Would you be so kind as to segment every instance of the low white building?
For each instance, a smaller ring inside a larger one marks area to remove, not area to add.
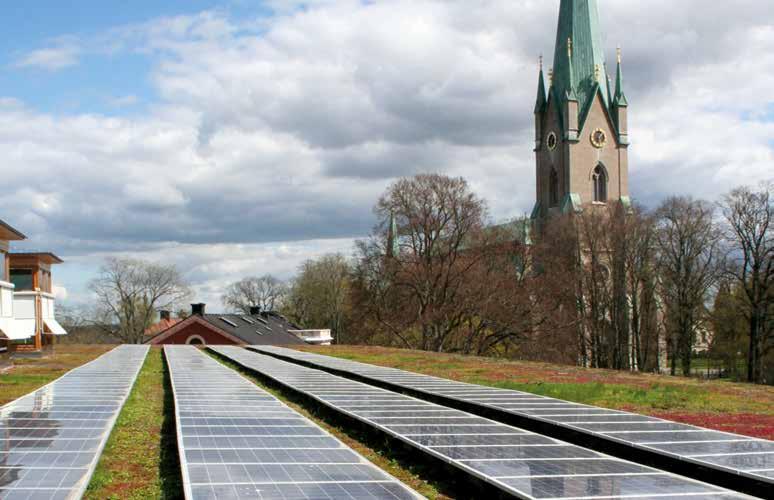
[[[331,335],[331,330],[327,329],[320,330],[290,330],[290,332],[309,344],[314,345],[331,345],[333,339]]]

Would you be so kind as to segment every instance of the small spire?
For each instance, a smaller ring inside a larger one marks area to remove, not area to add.
[[[607,66],[605,63],[606,84],[607,98],[608,98],[607,102],[612,102],[613,97],[612,86],[612,78],[608,71],[607,70]]]
[[[543,70],[543,57],[541,54],[539,61],[539,77],[537,95],[536,103],[534,113],[542,113],[547,102],[547,97],[545,87],[544,75]]]
[[[621,64],[622,60],[622,51],[620,46],[618,46],[617,49],[617,63],[620,64]]]
[[[554,75],[554,71],[553,68],[550,68],[549,71],[549,85],[552,86],[553,86]]]
[[[568,38],[567,41],[567,50],[568,58],[571,59],[572,59],[573,53],[573,43],[571,38]]]
[[[398,238],[398,232],[396,219],[394,214],[394,210],[390,209],[390,218],[388,231],[387,252],[387,256],[390,258],[394,258],[398,256],[400,252]]]
[[[600,68],[599,64],[596,64],[595,66],[595,70],[594,77],[596,82],[600,82],[601,71]]]
[[[614,100],[614,106],[628,106],[628,102],[625,95],[623,88],[623,84],[621,48],[619,47],[617,51],[617,58],[618,62],[617,66],[616,83],[616,92]]]

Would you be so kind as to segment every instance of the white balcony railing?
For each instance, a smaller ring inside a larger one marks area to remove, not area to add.
[[[38,332],[57,335],[65,335],[67,333],[55,319],[55,299],[54,295],[43,292],[23,291],[14,293],[14,314],[17,327],[26,334],[30,330],[32,331],[31,335],[33,336]]]
[[[34,324],[34,317],[31,325],[16,321],[16,302],[14,289],[14,285],[4,281],[0,281],[0,335],[4,338],[10,340],[23,340],[35,335]]]
[[[333,340],[331,334],[331,330],[291,330],[289,331],[307,343],[315,345],[330,345]]]

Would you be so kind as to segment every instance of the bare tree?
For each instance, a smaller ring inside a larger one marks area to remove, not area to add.
[[[708,203],[688,197],[673,197],[664,201],[656,213],[657,217],[656,241],[659,253],[658,262],[662,299],[665,304],[671,359],[671,374],[676,375],[677,360],[680,360],[683,375],[690,376],[692,353],[696,333],[701,324],[709,291],[718,279],[723,260],[720,244],[720,234],[713,219],[713,208]]]
[[[190,296],[190,291],[186,282],[175,266],[158,264],[134,259],[108,258],[100,269],[98,277],[91,282],[90,287],[96,296],[99,315],[98,321],[106,331],[127,343],[137,344],[142,343],[145,330],[150,326],[157,310],[172,309]]]
[[[474,309],[470,285],[477,266],[481,265],[485,249],[492,248],[484,230],[484,221],[487,211],[484,201],[471,192],[465,179],[437,175],[420,175],[396,181],[380,199],[375,209],[380,222],[369,240],[359,242],[357,279],[361,310],[371,314],[378,329],[389,332],[405,346],[437,351],[448,350],[450,342]],[[392,219],[397,227],[397,236],[392,229]]]
[[[294,279],[290,288],[283,312],[294,321],[307,328],[318,329],[325,328],[330,329],[335,342],[340,343],[345,336],[346,327],[351,310],[350,299],[350,286],[351,266],[342,254],[330,254],[315,260],[308,260],[301,265],[298,276]]]
[[[656,268],[655,222],[652,216],[639,207],[635,207],[633,213],[628,217],[624,233],[627,239],[625,255],[626,278],[630,312],[631,356],[635,369],[642,371],[658,370],[659,364],[659,340],[658,303],[656,293]]]
[[[774,188],[774,184],[769,182],[761,185],[757,191],[747,186],[736,188],[724,197],[721,207],[726,223],[726,238],[732,248],[730,255],[733,264],[729,266],[729,271],[736,280],[746,299],[744,304],[749,330],[749,345],[747,359],[747,381],[752,382],[763,382],[762,361],[767,353],[774,347],[774,336],[772,330],[772,291],[774,291],[774,208],[772,192]]]
[[[269,274],[259,277],[249,277],[229,285],[222,297],[223,304],[232,309],[246,314],[250,313],[251,308],[258,307],[265,311],[274,311],[280,308],[288,292],[287,284],[275,277]]]

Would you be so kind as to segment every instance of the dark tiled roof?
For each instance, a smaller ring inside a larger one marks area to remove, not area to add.
[[[305,344],[305,342],[289,332],[298,328],[279,314],[269,312],[254,316],[239,314],[206,314],[201,318],[215,327],[231,335],[242,339],[246,344],[255,345],[276,345]]]

